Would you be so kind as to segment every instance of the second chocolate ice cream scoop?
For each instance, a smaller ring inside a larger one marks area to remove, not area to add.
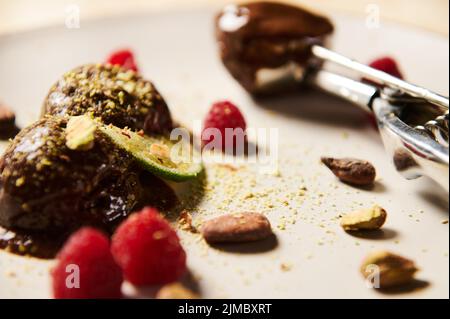
[[[333,24],[325,17],[317,15],[298,7],[280,3],[268,2],[254,2],[248,4],[228,5],[219,13],[216,19],[216,35],[223,63],[234,78],[246,89],[252,93],[256,93],[258,89],[258,81],[257,72],[266,69],[276,69],[292,63],[302,67],[314,62],[309,48],[314,44],[323,44],[327,36],[333,32]]]
[[[67,117],[91,113],[105,123],[114,125],[122,128],[127,127],[135,131],[143,130],[147,134],[168,134],[172,128],[172,120],[168,106],[153,84],[142,77],[134,71],[124,69],[116,65],[88,64],[76,68],[64,74],[52,87],[44,102],[42,114]]]

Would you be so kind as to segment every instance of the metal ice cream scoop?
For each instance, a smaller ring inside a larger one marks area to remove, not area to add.
[[[279,3],[263,2],[253,2],[246,4],[226,6],[216,18],[216,34],[223,63],[234,78],[250,93],[256,95],[277,89],[284,88],[293,83],[306,83],[341,97],[361,107],[366,111],[374,114],[387,152],[396,168],[405,178],[412,179],[424,175],[431,177],[448,191],[449,189],[448,98],[357,62],[325,48],[326,39],[333,31],[333,26],[328,19],[297,7]],[[324,70],[322,67],[326,62],[335,64],[357,73],[359,77],[369,81],[357,80]]]
[[[307,82],[330,93],[337,95],[361,107],[365,110],[374,114],[378,124],[385,148],[397,170],[407,179],[412,179],[425,175],[431,177],[445,189],[449,191],[449,102],[448,98],[421,87],[412,84],[352,60],[320,46],[312,46],[312,53],[317,57],[355,71],[361,76],[377,83],[380,87],[351,79],[340,75],[323,70],[312,70],[305,73],[304,78]],[[421,125],[415,125],[421,118],[427,119]]]
[[[294,66],[277,71],[273,70],[271,76],[267,76],[267,70],[257,71],[266,73],[257,75],[258,90],[263,90],[272,88],[286,82],[286,78],[308,84],[345,99],[352,103],[357,105],[367,112],[374,114],[387,152],[396,169],[407,179],[414,179],[424,175],[433,179],[445,189],[449,191],[449,123],[448,98],[435,93],[359,63],[320,46],[312,46],[312,53],[319,58],[339,65],[357,72],[361,76],[376,83],[380,86],[364,81],[359,81],[331,72],[316,67],[308,69]]]

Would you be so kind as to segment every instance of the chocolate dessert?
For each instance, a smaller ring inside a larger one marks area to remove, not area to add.
[[[333,32],[333,26],[327,18],[316,15],[298,7],[280,3],[264,2],[255,2],[253,3],[226,6],[219,14],[216,19],[216,35],[219,45],[221,58],[225,66],[234,78],[247,90],[251,93],[257,93],[260,85],[258,78],[258,71],[265,70],[273,70],[284,67],[295,66],[303,68],[311,64],[319,63],[311,57],[310,48],[312,44],[322,44],[327,36]]]
[[[84,65],[66,73],[51,89],[44,102],[42,113],[57,116],[71,116],[91,113],[107,124],[112,124],[121,128],[127,127],[136,131],[143,130],[147,134],[168,134],[172,128],[172,122],[169,110],[164,100],[151,82],[145,80],[134,71],[124,69],[117,65],[108,65],[98,64],[96,65]]]
[[[130,156],[117,149],[100,134],[96,133],[94,145],[90,150],[72,150],[66,146],[66,119],[47,116],[21,131],[8,147],[2,159],[0,167],[2,188],[0,195],[0,224],[6,228],[55,232],[88,224],[107,228],[118,219],[127,215],[133,208],[141,196],[141,189],[136,169]]]
[[[110,65],[85,65],[65,74],[51,89],[45,101],[42,118],[22,131],[13,139],[0,160],[0,248],[19,254],[29,254],[37,257],[52,258],[69,234],[82,226],[92,226],[111,234],[120,222],[136,209],[149,205],[168,211],[177,204],[177,198],[173,190],[157,177],[143,170],[129,153],[118,147],[102,131],[92,128],[90,140],[86,140],[90,127],[69,127],[82,114],[87,114],[100,123],[111,124],[143,134],[153,135],[156,140],[171,131],[172,121],[168,107],[151,82],[144,80],[134,72]]]

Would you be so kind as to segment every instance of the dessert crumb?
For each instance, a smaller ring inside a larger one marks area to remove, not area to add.
[[[184,210],[180,213],[180,215],[178,221],[179,224],[181,229],[187,231],[194,233],[197,233],[197,230],[193,224],[192,220],[192,216],[188,211]]]
[[[284,272],[287,272],[291,270],[292,268],[292,264],[284,262],[280,265],[280,269]]]

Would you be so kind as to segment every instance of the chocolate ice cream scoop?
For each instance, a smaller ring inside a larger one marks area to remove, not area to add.
[[[311,56],[310,47],[314,44],[322,44],[327,36],[333,32],[333,26],[327,18],[319,16],[298,7],[280,3],[268,2],[255,2],[253,3],[226,6],[219,14],[216,19],[216,36],[219,43],[221,57],[224,64],[233,77],[247,90],[252,93],[257,93],[259,85],[258,72],[264,70],[272,70],[291,66],[303,67],[318,62]]]
[[[69,121],[64,117],[56,117],[47,115],[22,131],[15,137],[0,160],[0,248],[19,254],[25,254],[45,258],[52,258],[70,234],[81,226],[92,226],[111,234],[121,221],[134,211],[149,205],[166,212],[177,205],[178,200],[173,190],[161,180],[154,176],[141,170],[131,155],[115,146],[108,137],[98,130],[94,130],[73,119],[81,117],[72,117]]]
[[[91,225],[108,231],[118,222],[129,214],[141,198],[142,191],[134,161],[129,155],[116,148],[107,138],[96,132],[94,142],[89,150],[72,150],[66,144],[66,119],[61,117],[50,117],[46,116],[20,132],[8,147],[0,162],[0,226],[16,230],[43,231],[48,234],[55,233],[59,234],[76,228],[82,225]]]
[[[144,79],[134,71],[124,69],[117,65],[88,64],[74,69],[66,73],[62,77],[51,89],[44,102],[42,113],[57,116],[75,116],[90,112],[107,124],[112,124],[121,128],[127,127],[136,131],[143,129],[147,134],[167,134],[172,128],[172,119],[168,108],[164,100],[151,82]]]

